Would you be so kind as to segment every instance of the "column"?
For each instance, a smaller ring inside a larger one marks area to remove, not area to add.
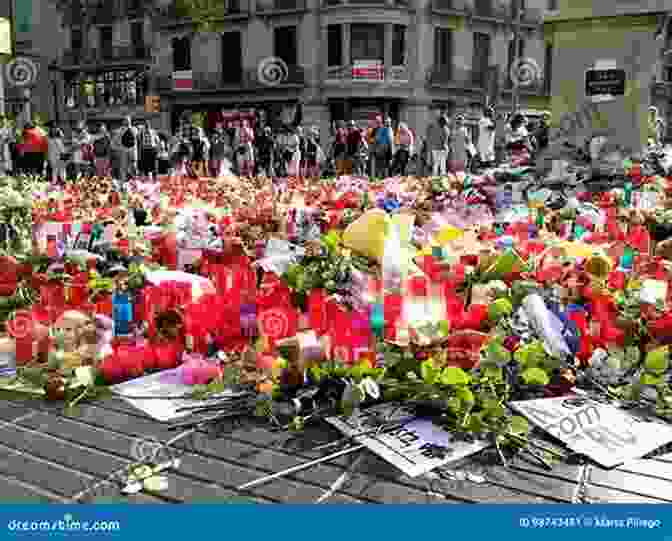
[[[342,65],[351,65],[351,57],[350,46],[351,42],[350,27],[350,23],[344,23],[342,26],[343,38],[342,42],[343,56]]]
[[[393,23],[386,23],[384,26],[384,67],[386,71],[386,78],[387,76],[387,71],[391,69],[393,57],[392,58],[393,38]]]

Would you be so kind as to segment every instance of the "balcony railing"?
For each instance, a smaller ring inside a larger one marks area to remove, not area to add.
[[[267,88],[301,86],[305,85],[305,70],[300,66],[288,66],[288,72],[286,77],[280,81],[263,81],[259,79],[258,70],[246,70],[241,73],[239,78],[236,74],[210,73],[195,73],[193,79],[193,91],[211,91],[260,90]],[[159,88],[163,91],[170,91],[174,90],[174,84],[171,76],[161,76],[158,81]]]
[[[372,78],[357,77],[353,77],[353,68],[350,64],[346,66],[333,66],[328,68],[325,77],[325,82],[338,82],[339,84],[345,82],[361,83],[386,84],[395,83],[400,84],[409,82],[409,76],[407,66],[393,66],[384,68],[380,78],[370,77]]]
[[[482,89],[485,85],[487,74],[486,70],[477,70],[461,68],[456,66],[448,65],[439,66],[435,66],[429,71],[428,78],[428,84],[431,86],[436,86],[440,87],[445,86],[463,88],[471,88]]]
[[[104,49],[72,50],[68,50],[64,52],[61,58],[61,62],[62,66],[73,66],[100,62],[113,61],[128,61],[135,60],[146,61],[151,59],[151,49],[146,46],[141,46],[129,45],[127,46],[116,46]]]
[[[519,93],[525,95],[537,95],[544,96],[550,94],[550,81],[539,77],[537,80],[528,85],[519,87]],[[513,91],[514,86],[511,80],[509,78],[504,85],[504,90],[509,92]]]
[[[465,0],[432,0],[432,10],[435,12],[462,12],[466,11]]]
[[[374,5],[385,6],[390,6],[407,7],[409,4],[409,0],[323,0],[321,4],[325,7],[332,7],[344,5],[359,6],[367,5],[368,6]]]
[[[485,0],[476,0],[472,12],[472,17],[477,18],[503,20],[511,19],[511,12],[507,6],[495,5],[494,2]]]

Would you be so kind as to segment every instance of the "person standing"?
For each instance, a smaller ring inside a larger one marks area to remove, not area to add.
[[[149,122],[144,121],[141,126],[139,132],[140,153],[139,158],[139,170],[140,174],[152,178],[156,173],[158,156],[159,138],[155,130],[150,126]]]
[[[449,151],[449,147],[450,133],[447,120],[444,114],[440,113],[436,120],[429,125],[427,130],[426,139],[427,150],[431,156],[432,168],[432,176],[446,176],[446,168]]]
[[[365,155],[362,148],[366,145],[366,138],[363,132],[356,125],[355,120],[350,120],[349,123],[347,138],[347,158],[345,166],[345,175],[362,174],[366,161]]]
[[[231,174],[231,160],[232,148],[229,139],[222,126],[217,126],[213,134],[211,142],[211,158],[210,167],[211,175],[215,178],[219,178],[223,176]]]
[[[319,143],[319,133],[317,127],[312,127],[304,138],[303,159],[304,167],[303,176],[316,180],[320,178],[320,166],[321,156],[320,158],[321,149]]]
[[[391,161],[395,152],[394,145],[394,133],[392,127],[392,121],[388,116],[383,122],[380,120],[374,136],[375,140],[372,161],[372,169],[371,173],[372,177],[384,177],[388,175]]]
[[[494,165],[495,161],[495,123],[494,118],[495,112],[492,107],[485,108],[479,121],[479,131],[477,148],[479,161],[481,167],[490,167]]]
[[[48,140],[48,159],[51,169],[51,181],[55,183],[60,182],[64,182],[66,178],[66,170],[64,156],[65,158],[66,150],[63,131],[59,128],[53,127],[50,132]]]
[[[254,143],[255,139],[254,132],[250,125],[248,120],[244,119],[238,131],[237,140],[238,168],[241,176],[253,176],[255,167]]]
[[[126,117],[123,122],[121,127],[118,132],[117,143],[117,148],[119,153],[120,169],[120,182],[125,183],[133,177],[137,169],[138,151],[138,134],[137,129],[133,126],[131,117]]]
[[[255,163],[256,165],[256,174],[258,175],[262,174],[266,176],[273,176],[273,158],[275,151],[275,141],[273,137],[271,126],[265,126],[256,139],[256,151],[257,159]]]
[[[93,144],[94,162],[97,177],[107,177],[111,175],[111,139],[105,124],[100,124],[98,131],[94,137]]]
[[[22,145],[24,169],[27,174],[34,175],[42,175],[44,170],[44,164],[46,156],[48,152],[48,139],[45,133],[37,126],[32,123],[29,123],[24,127],[22,139]]]
[[[289,177],[299,177],[301,172],[300,170],[301,158],[301,138],[302,130],[299,126],[292,130],[291,127],[286,142],[286,154],[288,158],[287,167],[287,173]]]
[[[455,116],[454,127],[450,131],[449,147],[450,147],[449,171],[454,173],[466,171],[467,165],[469,158],[469,150],[471,146],[471,138],[468,129],[465,125],[465,119],[463,115],[459,114]]]
[[[74,167],[74,174],[76,179],[79,179],[84,173],[87,167],[89,147],[92,143],[92,139],[84,122],[80,122],[77,126],[74,132],[71,143],[72,145],[72,160]]]
[[[157,156],[157,166],[159,175],[165,175],[169,174],[170,170],[170,159],[169,142],[168,138],[165,134],[161,133],[158,135],[159,141]]]
[[[406,176],[410,156],[413,154],[415,142],[414,134],[413,133],[405,122],[400,122],[398,127],[395,144],[397,150],[396,151],[394,159],[395,164],[393,174],[398,174],[402,176]]]
[[[511,161],[514,166],[524,165],[530,160],[530,152],[529,133],[526,127],[526,117],[521,113],[516,113],[511,118],[507,143],[507,147],[511,156]]]
[[[0,120],[0,175],[8,175],[13,171],[12,146],[15,142],[16,136],[14,128],[10,126],[10,124],[7,118],[3,116]]]
[[[334,141],[332,149],[333,157],[335,162],[336,176],[339,177],[345,174],[345,168],[347,157],[347,145],[348,133],[343,121],[339,120],[336,124],[336,128],[334,134]]]

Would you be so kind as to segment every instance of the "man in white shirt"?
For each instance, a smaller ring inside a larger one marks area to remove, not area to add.
[[[479,133],[477,147],[479,159],[482,166],[490,165],[495,162],[495,133],[494,110],[491,106],[483,110],[481,119],[479,121]]]

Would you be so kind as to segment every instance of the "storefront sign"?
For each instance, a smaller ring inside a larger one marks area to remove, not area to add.
[[[174,90],[193,90],[193,72],[190,70],[186,70],[182,71],[177,71],[173,72],[172,76],[173,82],[173,86]]]
[[[626,73],[624,69],[613,68],[611,69],[595,69],[587,70],[585,74],[585,93],[587,97],[594,98],[598,96],[604,96],[608,97],[619,96],[623,96],[625,93]]]
[[[0,18],[0,55],[6,55],[10,56],[13,54],[12,45],[12,38],[11,23],[10,19],[6,18]]]
[[[385,72],[383,62],[379,60],[357,60],[353,62],[352,74],[352,78],[357,80],[382,81],[385,77]]]

